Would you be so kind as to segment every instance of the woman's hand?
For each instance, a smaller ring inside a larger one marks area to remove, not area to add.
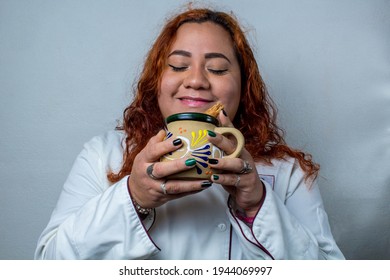
[[[235,199],[237,206],[244,210],[248,218],[249,217],[254,217],[258,211],[263,195],[264,187],[256,171],[254,161],[250,153],[244,148],[239,158],[226,158],[210,159],[209,162],[213,169],[219,170],[217,174],[212,175],[212,181],[222,185],[227,192]],[[235,149],[235,142],[219,134],[214,137],[209,137],[209,141],[220,148],[227,154],[232,153]],[[222,126],[233,127],[233,125],[227,116],[225,116],[221,111],[219,118]]]
[[[180,139],[170,139],[164,140],[166,133],[162,129],[158,134],[151,138],[145,147],[135,158],[131,174],[128,180],[128,188],[134,200],[143,208],[155,208],[171,200],[175,199],[198,192],[210,186],[212,182],[201,180],[192,181],[174,180],[165,180],[166,176],[193,168],[197,162],[194,159],[188,158],[179,159],[167,162],[159,162],[160,158],[167,153],[177,150],[183,145]]]

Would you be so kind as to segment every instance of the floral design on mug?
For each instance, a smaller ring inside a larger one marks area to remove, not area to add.
[[[189,157],[193,157],[197,163],[195,167],[198,174],[202,174],[202,170],[199,166],[204,168],[208,168],[208,159],[215,156],[219,157],[222,156],[222,152],[217,147],[213,146],[208,142],[207,135],[207,130],[200,130],[197,132],[191,130],[191,139],[180,135],[177,138],[181,139],[184,143],[183,147],[175,151],[175,153],[180,153],[179,158]],[[167,131],[166,139],[170,138],[174,135],[171,132]],[[173,155],[170,153],[164,156],[165,158],[170,159],[169,155]],[[211,174],[211,171],[206,171],[206,172]]]

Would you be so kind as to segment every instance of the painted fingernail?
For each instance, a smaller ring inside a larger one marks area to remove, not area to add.
[[[196,164],[196,160],[192,158],[189,158],[191,159],[187,159],[185,162],[185,165],[188,166],[194,166]]]
[[[213,175],[213,180],[218,180],[219,178],[219,176],[217,175]]]
[[[227,117],[227,114],[225,110],[223,109],[222,111],[225,117],[226,115]]]
[[[215,132],[208,130],[208,135],[211,137],[216,137],[216,136]]]
[[[173,141],[173,145],[176,146],[178,146],[182,144],[182,140],[180,139],[176,139]]]
[[[211,164],[218,164],[219,161],[217,159],[209,158],[208,162]]]
[[[201,187],[203,188],[207,188],[211,186],[212,184],[212,182],[206,181],[204,182],[202,182]]]

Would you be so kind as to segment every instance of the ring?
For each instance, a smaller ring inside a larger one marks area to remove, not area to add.
[[[166,182],[168,181],[164,181],[160,186],[160,187],[162,190],[165,196],[167,193],[166,186]]]
[[[253,170],[251,165],[250,165],[248,161],[244,161],[244,163],[243,161],[244,165],[242,169],[240,170],[239,174],[247,174],[251,172]]]
[[[240,182],[240,180],[241,180],[239,175],[237,175],[237,177],[236,181],[234,185],[235,187],[239,187],[238,186]]]
[[[156,180],[160,179],[156,177],[153,175],[153,168],[155,163],[154,163],[150,165],[149,165],[146,170],[147,175],[151,178],[155,180]]]

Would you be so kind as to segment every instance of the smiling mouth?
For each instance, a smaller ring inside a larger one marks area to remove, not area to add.
[[[200,98],[183,97],[178,99],[187,106],[190,107],[194,108],[199,107],[205,107],[205,106],[210,104],[210,103],[214,102],[214,101],[206,99]]]
[[[184,98],[179,98],[179,100],[184,101],[188,101],[203,102],[211,102],[213,101],[201,98],[197,98],[183,97]]]

